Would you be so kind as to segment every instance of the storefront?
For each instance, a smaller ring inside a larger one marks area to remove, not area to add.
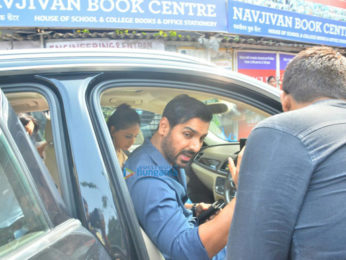
[[[31,48],[124,48],[162,50],[177,52],[205,59],[225,68],[243,73],[265,82],[274,75],[277,89],[281,85],[283,74],[287,64],[299,50],[315,45],[328,45],[338,48],[342,53],[346,53],[346,3],[342,0],[327,1],[323,0],[290,1],[286,0],[271,0],[267,1],[251,0],[236,1],[232,0],[192,0],[188,2],[175,0],[164,1],[158,0],[108,0],[98,1],[94,0],[84,1],[77,0],[11,1],[0,0],[0,50]]]

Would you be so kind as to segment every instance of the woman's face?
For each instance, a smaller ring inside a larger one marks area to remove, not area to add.
[[[276,87],[276,79],[275,78],[271,78],[268,83],[270,85]]]
[[[29,121],[25,126],[25,128],[27,132],[30,136],[33,134],[35,126],[33,122],[34,121]]]
[[[139,133],[140,129],[139,124],[135,124],[126,129],[122,129],[117,131],[114,131],[114,127],[112,125],[111,130],[112,136],[114,144],[116,149],[120,149],[127,150],[134,144],[135,140]]]

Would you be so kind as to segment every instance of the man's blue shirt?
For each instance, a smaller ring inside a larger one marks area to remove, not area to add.
[[[237,202],[229,235],[227,255],[228,259],[274,259],[346,259],[346,106],[346,102],[339,100],[323,100],[301,109],[274,116],[261,122],[252,132],[248,140],[240,169]]]
[[[128,187],[140,225],[153,242],[159,249],[166,259],[197,259],[201,260],[205,259],[209,259],[206,251],[199,237],[197,224],[193,216],[191,211],[186,209],[184,205],[187,199],[185,174],[183,170],[176,169],[171,166],[157,149],[151,144],[150,140],[146,140],[143,145],[134,151],[126,162],[124,169],[127,175],[126,180]]]

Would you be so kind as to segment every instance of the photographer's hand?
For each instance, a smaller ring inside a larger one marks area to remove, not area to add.
[[[245,149],[245,145],[242,150],[239,152],[237,160],[237,166],[235,166],[233,159],[230,157],[228,158],[229,168],[232,178],[233,181],[237,189],[238,185],[238,177],[241,164],[242,158]]]

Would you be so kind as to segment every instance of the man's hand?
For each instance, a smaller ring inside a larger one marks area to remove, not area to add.
[[[194,206],[195,217],[198,217],[201,213],[202,212],[208,209],[211,205],[212,204],[202,203],[196,203],[192,204],[185,204],[185,208],[192,210]]]
[[[243,155],[245,149],[245,145],[242,150],[239,152],[237,160],[237,165],[236,167],[233,160],[230,156],[228,159],[229,167],[230,174],[231,172],[232,179],[237,189],[238,185],[238,177],[240,168]]]
[[[211,205],[212,204],[202,203],[198,203],[196,206],[195,213],[195,217],[197,217],[204,211],[208,209]]]

